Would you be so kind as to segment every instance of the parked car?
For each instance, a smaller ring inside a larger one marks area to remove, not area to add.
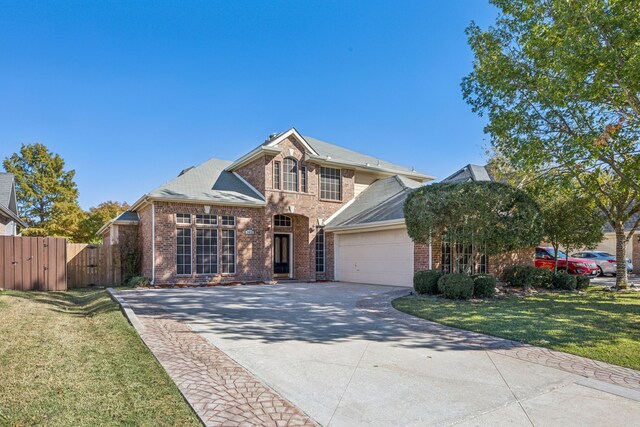
[[[566,271],[571,274],[584,275],[597,275],[599,271],[597,264],[592,260],[574,257],[569,257],[567,266],[567,256],[563,251],[558,251],[558,264],[557,266],[559,271]],[[535,266],[539,268],[545,268],[554,269],[554,249],[551,247],[537,247],[535,257]]]
[[[572,257],[588,259],[594,261],[598,266],[600,275],[610,274],[615,275],[616,273],[617,264],[615,255],[601,251],[582,251],[571,255]],[[627,257],[625,261],[627,272],[632,272],[633,266],[630,259]]]

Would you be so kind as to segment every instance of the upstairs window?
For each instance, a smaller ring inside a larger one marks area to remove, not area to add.
[[[274,163],[273,178],[273,188],[276,189],[280,189],[280,188],[281,182],[280,184],[281,178],[280,179],[281,173],[281,164],[279,161],[275,161]]]
[[[320,199],[341,201],[341,173],[340,169],[321,167],[320,170]]]
[[[301,190],[302,192],[307,193],[308,191],[308,186],[307,167],[305,166],[301,166],[300,168]]]
[[[283,160],[283,190],[288,191],[298,191],[298,165],[297,160],[288,157]]]

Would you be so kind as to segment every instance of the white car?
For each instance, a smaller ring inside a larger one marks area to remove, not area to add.
[[[572,257],[588,259],[595,262],[598,267],[599,271],[599,275],[611,274],[615,276],[617,265],[615,256],[609,253],[600,251],[583,251],[571,255]],[[628,258],[626,261],[626,266],[628,271],[632,270],[631,262]]]

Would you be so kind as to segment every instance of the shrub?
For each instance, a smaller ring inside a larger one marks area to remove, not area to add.
[[[581,289],[586,289],[590,284],[590,279],[588,276],[584,275],[578,275],[580,276],[576,276],[576,289],[583,290]]]
[[[126,284],[133,287],[146,286],[150,285],[150,279],[146,277],[140,276],[132,276],[126,283]]]
[[[577,281],[576,277],[566,273],[562,272],[563,273],[557,273],[553,275],[553,287],[557,289],[568,290],[575,290],[577,285]]]
[[[552,286],[553,270],[542,268],[538,268],[531,266],[514,266],[505,270],[504,276],[506,281],[512,286],[527,288],[532,287],[551,288]]]
[[[479,275],[472,276],[474,288],[473,295],[479,298],[490,298],[494,296],[496,286],[497,282],[496,278],[490,275],[482,274],[477,274]]]
[[[444,274],[438,281],[438,289],[446,298],[453,299],[468,299],[473,295],[474,287],[474,282],[472,278],[465,274]]]
[[[424,271],[419,271],[415,273],[413,281],[414,285],[414,290],[419,294],[438,294],[438,281],[442,274],[441,272],[434,270],[426,270]]]

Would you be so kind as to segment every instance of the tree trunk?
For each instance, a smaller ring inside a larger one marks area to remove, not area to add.
[[[626,259],[626,239],[623,222],[617,223],[615,228],[616,242],[616,287],[620,289],[626,289],[628,284],[627,278]]]
[[[557,273],[558,261],[558,253],[559,245],[553,245],[554,253],[554,273]]]

